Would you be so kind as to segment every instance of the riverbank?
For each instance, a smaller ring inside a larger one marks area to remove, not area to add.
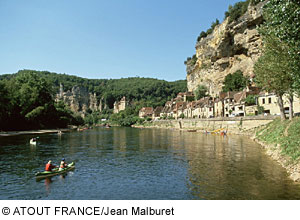
[[[63,132],[67,132],[71,130],[74,130],[72,129],[66,128],[68,129],[46,129],[36,130],[20,131],[14,131],[0,132],[0,137],[11,136],[23,135],[36,134],[54,133],[58,133],[59,131]]]
[[[299,140],[300,132],[300,118],[297,117],[292,120],[281,121],[280,119],[277,119],[258,130],[254,133],[252,139],[261,145],[265,148],[267,154],[279,163],[286,169],[289,174],[291,179],[297,182],[300,182],[300,138]]]
[[[246,117],[242,118],[230,118],[208,119],[194,119],[172,120],[164,120],[144,123],[143,125],[135,125],[132,127],[143,128],[153,128],[176,129],[191,132],[206,132],[219,133],[224,130],[229,134],[236,134],[248,136],[263,147],[267,155],[268,155],[286,169],[291,179],[296,182],[300,182],[300,138],[299,140],[300,132],[300,118],[296,118],[291,121],[287,120],[283,122],[277,117]]]
[[[191,131],[206,132],[215,132],[226,131],[227,134],[241,134],[245,135],[252,136],[254,131],[259,128],[273,121],[278,117],[270,116],[250,116],[248,117],[244,117],[222,118],[196,119],[190,119],[168,120],[159,120],[150,122],[146,122],[141,125],[135,125],[132,127],[143,128],[167,128]]]

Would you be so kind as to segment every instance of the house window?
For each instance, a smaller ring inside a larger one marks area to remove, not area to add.
[[[271,96],[269,99],[269,104],[271,104]]]
[[[262,104],[265,104],[265,99],[263,97],[262,102]]]
[[[212,108],[209,108],[209,111],[212,111]]]

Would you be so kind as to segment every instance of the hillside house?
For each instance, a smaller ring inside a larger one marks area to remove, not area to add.
[[[154,110],[153,112],[153,107],[144,107],[140,109],[139,113],[139,117],[142,118],[151,117],[151,119],[153,114]]]

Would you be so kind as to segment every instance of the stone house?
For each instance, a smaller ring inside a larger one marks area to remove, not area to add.
[[[171,101],[167,101],[164,107],[163,108],[161,114],[160,112],[160,116],[161,118],[168,117],[173,117],[174,113],[173,115],[173,106],[172,108],[173,104],[173,100]]]
[[[192,111],[193,118],[207,118],[214,117],[214,105],[212,99],[209,97],[204,97],[203,99],[197,100]]]
[[[224,99],[224,117],[229,117],[234,115],[232,114],[234,110],[234,95],[238,93],[236,92],[227,92],[227,93]]]
[[[163,106],[159,106],[157,107],[153,110],[152,119],[154,120],[160,118],[160,116],[162,112],[164,107]]]
[[[261,92],[258,97],[257,99],[258,105],[263,107],[264,108],[264,112],[265,114],[276,115],[280,115],[280,110],[278,104],[278,100],[277,96],[273,93],[263,92]],[[300,112],[300,102],[299,97],[295,96],[293,98],[293,106],[294,114],[299,114]],[[283,97],[283,102],[286,115],[287,114],[289,113],[289,101],[287,96],[285,94]]]
[[[214,101],[213,106],[214,104],[214,117],[223,117],[224,115],[224,103],[222,99],[218,98],[217,97]]]
[[[193,101],[195,100],[195,96],[193,92],[180,92],[174,100],[175,102],[180,101],[186,102]]]
[[[180,118],[181,115],[184,115],[184,110],[185,110],[187,106],[187,102],[179,102],[177,103],[176,103],[173,109],[174,114],[175,118],[176,119]]]
[[[113,113],[118,113],[123,110],[125,110],[128,105],[128,102],[126,100],[125,95],[121,100],[117,102],[116,100],[114,103],[114,108]]]
[[[193,111],[196,105],[196,101],[191,101],[193,102],[188,102],[185,109],[184,110],[184,117],[187,118],[193,118]]]
[[[151,119],[153,114],[154,110],[153,112],[153,107],[144,107],[140,109],[139,113],[139,117],[142,118],[151,117]]]
[[[224,99],[224,116],[227,117],[233,117],[240,116],[253,115],[257,114],[257,109],[255,112],[255,107],[246,106],[245,99],[250,95],[258,95],[260,90],[256,87],[248,87],[243,90],[244,91],[236,92],[227,92],[227,93],[224,98],[224,93],[223,95]]]

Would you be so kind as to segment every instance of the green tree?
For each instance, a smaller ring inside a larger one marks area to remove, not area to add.
[[[5,85],[5,83],[0,81],[0,129],[5,129],[7,125],[7,120],[9,116],[10,107],[9,96],[7,89]]]
[[[268,90],[272,90],[278,95],[278,102],[281,112],[281,118],[285,120],[285,117],[282,100],[282,95],[286,93],[289,97],[290,107],[290,120],[293,115],[293,95],[296,90],[300,95],[300,37],[299,33],[300,27],[300,2],[293,0],[270,0],[264,5],[263,13],[265,21],[259,29],[259,32],[263,38],[264,46],[264,54],[260,59],[256,66],[256,70],[260,79],[262,85]],[[262,77],[270,77],[270,81],[274,82],[274,85],[267,85],[271,83],[265,81]]]
[[[282,120],[286,119],[284,111],[283,100],[282,98],[285,93],[291,93],[291,87],[293,80],[291,76],[291,67],[289,64],[289,55],[287,50],[277,37],[270,35],[264,37],[264,49],[263,54],[256,63],[254,68],[258,85],[268,92],[273,92],[277,95],[278,99],[278,104],[280,109],[281,115]]]
[[[244,77],[242,72],[239,70],[232,74],[228,74],[225,78],[224,83],[224,85],[222,89],[223,92],[234,91],[240,91],[244,89],[247,85],[249,82],[248,78]]]
[[[254,104],[256,104],[256,100],[257,96],[255,95],[250,95],[246,97],[244,101],[245,101],[246,106],[256,105]]]
[[[287,61],[290,67],[290,73],[293,78],[293,82],[292,86],[299,94],[300,92],[300,37],[299,33],[300,29],[300,2],[296,0],[269,0],[264,7],[263,14],[265,21],[261,26],[259,30],[260,34],[265,38],[269,36],[273,36],[278,39],[277,43],[281,44],[287,50],[287,54],[289,59],[285,60]]]
[[[207,94],[208,90],[207,87],[203,85],[199,85],[195,91],[194,90],[196,100],[198,100],[204,97],[208,96],[208,92]]]

